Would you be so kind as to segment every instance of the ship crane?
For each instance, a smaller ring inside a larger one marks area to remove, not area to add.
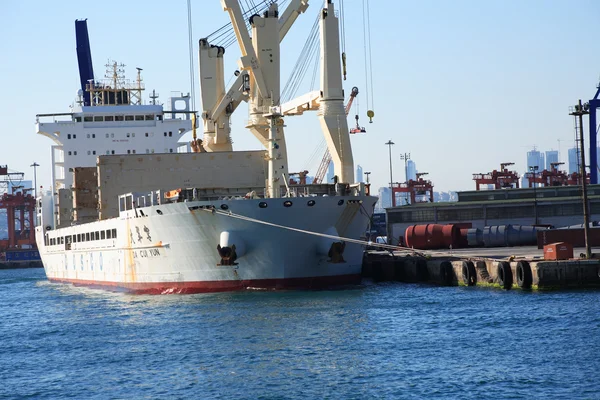
[[[313,182],[315,184],[320,184],[323,180],[329,167],[330,163],[332,159],[329,149],[326,149],[325,153],[322,159],[314,179]],[[353,87],[351,92],[350,97],[345,107],[345,112],[346,116],[348,115],[354,100],[359,92],[358,87]],[[350,130],[350,134],[357,133],[365,133],[366,131],[365,127],[360,127],[358,122],[359,116],[357,115],[355,116],[356,122],[356,128]]]

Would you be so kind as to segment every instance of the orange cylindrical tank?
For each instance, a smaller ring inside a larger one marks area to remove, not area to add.
[[[448,241],[444,236],[444,225],[436,224],[427,224],[423,225],[414,225],[407,228],[405,232],[405,238],[407,246],[418,249],[437,249],[446,247],[445,243]]]
[[[425,250],[428,249],[457,248],[466,247],[466,232],[462,235],[462,229],[456,224],[440,225],[442,224],[425,224],[421,225],[413,225],[408,227],[405,232],[405,240],[408,247]]]

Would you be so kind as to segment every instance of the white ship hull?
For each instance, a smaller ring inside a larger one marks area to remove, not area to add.
[[[327,255],[334,239],[296,231],[301,230],[357,239],[366,231],[376,198],[367,196],[326,196],[270,199],[184,202],[147,207],[121,214],[119,218],[98,221],[44,232],[41,227],[36,228],[36,238],[47,277],[50,281],[105,288],[122,291],[153,294],[227,291],[251,288],[265,289],[314,288],[359,283],[362,264],[363,245],[347,242],[342,252],[343,261]],[[235,245],[237,256],[233,265],[228,265],[216,248],[221,243],[221,247]],[[285,207],[284,201],[291,201],[293,206]],[[259,207],[260,202],[268,205],[264,208]],[[316,204],[309,206],[311,199]]]

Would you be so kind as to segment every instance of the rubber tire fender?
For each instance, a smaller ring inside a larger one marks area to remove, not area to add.
[[[462,264],[462,276],[464,284],[468,286],[473,286],[477,284],[477,275],[475,267],[472,261],[463,261]]]
[[[516,274],[517,278],[517,284],[520,288],[525,289],[530,289],[532,286],[532,282],[533,280],[531,267],[527,261],[519,261],[517,264]]]
[[[502,288],[507,290],[511,288],[513,283],[512,270],[510,265],[507,261],[503,261],[498,264],[497,268],[497,272],[498,282]]]
[[[450,286],[453,280],[453,269],[452,264],[448,261],[444,261],[440,263],[439,270],[440,278],[440,282],[442,286]]]
[[[428,270],[427,261],[423,259],[420,259],[416,261],[416,271],[417,281],[420,282],[427,282],[429,279],[429,274]]]

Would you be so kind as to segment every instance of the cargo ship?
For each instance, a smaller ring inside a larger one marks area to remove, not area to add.
[[[307,6],[307,1],[292,2],[280,20],[277,2],[267,5],[262,16],[253,15],[251,41],[237,0],[222,2],[230,17],[236,32],[244,55],[239,64],[244,66],[229,90],[224,90],[223,49],[200,40],[200,72],[203,106],[203,139],[196,138],[195,111],[190,108],[190,95],[171,98],[169,110],[156,103],[154,94],[150,104],[142,104],[141,68],[132,84],[121,75],[122,66],[116,63],[108,64],[110,81],[101,82],[94,80],[86,21],[75,21],[82,88],[70,113],[37,115],[37,133],[52,139],[52,191],[38,197],[36,239],[47,277],[51,281],[138,293],[159,294],[261,289],[316,288],[359,283],[364,246],[357,242],[368,226],[377,198],[370,195],[364,183],[353,183],[353,161],[344,107],[339,47],[338,21],[330,1],[320,15],[321,41],[321,90],[310,95],[309,106],[316,107],[336,172],[334,184],[290,184],[284,133],[284,117],[302,113],[306,97],[281,106],[274,98],[279,98],[279,41]],[[250,118],[247,127],[267,149],[259,151],[232,150],[229,117],[241,102],[249,102]],[[181,135],[193,130],[192,143],[180,143]]]

